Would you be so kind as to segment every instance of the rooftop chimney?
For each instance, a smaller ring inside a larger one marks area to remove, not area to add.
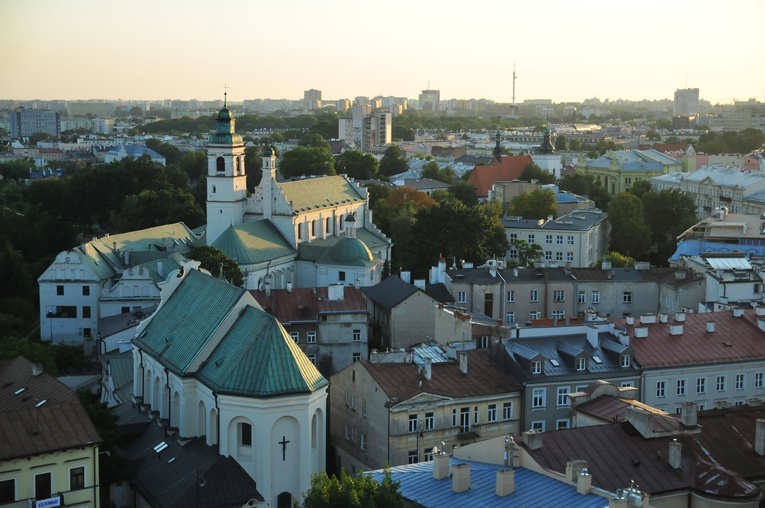
[[[741,307],[734,307],[732,310],[734,318],[735,317],[740,317],[744,315],[745,311],[745,309]]]
[[[626,324],[629,325],[634,325],[634,316],[627,316],[626,319]]]
[[[713,321],[707,321],[706,326],[706,331],[711,333],[715,331],[715,322]]]
[[[432,372],[432,359],[430,358],[425,358],[424,371],[425,379],[427,380],[431,380]]]
[[[668,314],[666,313],[660,313],[659,315],[659,319],[661,323],[667,323],[668,321]]]
[[[674,439],[669,445],[669,463],[672,468],[677,469],[681,469],[681,462],[682,456],[681,451],[682,445],[676,440],[678,439]]]
[[[765,307],[761,306],[757,306],[756,308],[755,306],[755,315],[760,316],[765,316]]]
[[[411,283],[411,272],[407,271],[402,271],[401,270],[400,275],[401,280],[402,280],[408,284]]]
[[[515,489],[514,473],[515,473],[514,469],[505,468],[496,471],[495,492],[496,495],[502,497],[513,493]]]
[[[341,284],[332,284],[328,286],[328,299],[331,301],[342,301],[344,298],[344,286]]]
[[[681,404],[680,420],[683,425],[687,427],[692,427],[698,425],[698,405],[694,402],[685,402]]]
[[[582,495],[587,495],[591,492],[592,480],[592,476],[587,469],[583,469],[579,476],[577,480],[577,492]]]
[[[670,335],[683,335],[684,324],[680,323],[675,323],[670,325],[670,329],[669,331]]]
[[[756,419],[755,442],[755,450],[757,454],[761,456],[765,454],[765,419]]]
[[[649,438],[653,437],[653,417],[652,413],[640,408],[631,405],[626,408],[625,415],[626,420],[645,438]]]
[[[646,326],[638,326],[640,327],[635,327],[635,338],[644,338],[648,337],[648,327]]]
[[[43,367],[41,364],[37,363],[33,363],[32,366],[32,373],[34,377],[36,377],[43,373]]]
[[[675,320],[678,322],[684,322],[686,319],[686,313],[684,312],[677,312],[675,316]]]
[[[541,448],[542,446],[543,433],[535,430],[531,430],[523,432],[523,439],[527,446],[532,450],[536,450]]]
[[[454,465],[452,469],[452,490],[456,493],[460,493],[470,489],[470,463],[460,463]]]
[[[439,480],[446,479],[449,475],[449,455],[442,450],[439,450],[436,446],[433,449],[433,475],[434,479]]]
[[[639,319],[640,323],[645,324],[652,324],[657,322],[656,319],[656,315],[654,314],[648,314],[644,315],[641,315]]]
[[[567,462],[566,467],[566,480],[571,483],[577,483],[578,479],[582,472],[587,470],[587,461],[579,459],[577,460],[572,460]]]
[[[458,353],[459,365],[459,369],[461,373],[467,375],[468,371],[468,361],[467,352],[463,351],[459,351]]]
[[[293,291],[293,282],[291,281],[287,281],[286,286],[286,288],[289,294],[290,293]]]

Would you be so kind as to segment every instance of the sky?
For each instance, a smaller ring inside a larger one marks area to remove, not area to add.
[[[423,88],[440,89],[442,99],[486,99],[511,103],[513,66],[517,72],[516,102],[531,99],[580,102],[588,98],[640,100],[670,99],[678,88],[699,88],[701,99],[722,103],[754,98],[765,103],[765,32],[760,26],[765,16],[765,0],[644,0],[640,2],[605,0],[549,0],[545,2],[513,0],[368,1],[362,0],[128,0],[0,0],[0,100],[104,99],[143,100],[172,99],[222,99],[225,85],[231,102],[258,98],[299,99],[307,89],[321,89],[324,100],[382,95],[416,98]]]

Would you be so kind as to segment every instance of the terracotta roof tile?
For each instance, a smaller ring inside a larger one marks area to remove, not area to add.
[[[488,165],[476,166],[470,174],[467,182],[475,187],[477,196],[482,197],[488,196],[488,193],[494,183],[498,181],[511,181],[519,178],[524,168],[533,161],[530,155],[523,155],[521,156],[503,156],[499,164],[493,159],[491,164]]]
[[[271,295],[266,295],[265,291],[255,290],[250,290],[251,294],[266,311],[276,316],[283,325],[289,325],[297,322],[318,321],[320,314],[363,312],[367,312],[366,304],[361,289],[346,285],[343,289],[344,295],[342,300],[329,300],[327,287],[309,288],[297,288],[290,291],[285,289],[279,290],[271,290]]]

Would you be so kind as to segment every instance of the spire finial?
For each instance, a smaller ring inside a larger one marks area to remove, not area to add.
[[[228,86],[225,84],[224,85],[224,108],[227,107],[227,90]]]

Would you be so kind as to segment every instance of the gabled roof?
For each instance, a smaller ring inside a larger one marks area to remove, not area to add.
[[[41,371],[37,376],[33,371],[33,363],[23,357],[19,356],[12,360],[0,361],[0,460],[8,460],[97,444],[102,441],[97,431],[75,393],[58,380]]]
[[[416,287],[403,281],[399,277],[392,275],[375,286],[365,287],[360,290],[374,302],[389,310],[405,300],[413,294],[420,290]]]
[[[503,156],[500,162],[496,164],[496,159],[492,159],[492,163],[488,165],[476,166],[470,174],[467,182],[476,188],[476,195],[479,197],[486,197],[491,189],[493,184],[498,181],[510,181],[519,179],[524,168],[533,161],[530,155],[519,155],[517,156]]]
[[[151,353],[165,366],[179,374],[185,374],[193,361],[208,342],[223,320],[244,294],[245,290],[204,274],[197,270],[190,270],[176,289],[152,317],[146,327],[134,341],[137,346]]]
[[[429,461],[390,468],[392,480],[400,483],[400,491],[403,497],[424,508],[442,508],[460,506],[469,507],[555,508],[564,507],[591,508],[601,508],[609,503],[605,498],[592,493],[585,495],[578,494],[575,486],[569,485],[562,481],[522,467],[515,468],[515,483],[516,489],[512,494],[502,497],[495,495],[496,472],[505,467],[484,463],[460,460],[450,457],[450,466],[460,463],[469,463],[471,488],[461,493],[453,492],[451,478],[438,480],[433,477],[433,462]],[[382,482],[385,471],[378,470],[368,473],[378,482]]]
[[[325,208],[332,208],[338,205],[356,203],[365,201],[364,193],[345,177],[341,176],[326,176],[279,183],[276,184],[281,188],[288,203],[292,202],[293,212],[303,212]]]
[[[262,310],[248,306],[231,327],[220,343],[197,373],[197,377],[217,393],[258,397],[266,397],[313,392],[328,383],[275,318]]]
[[[372,363],[368,361],[362,361],[362,365],[370,374],[390,399],[397,397],[400,404],[420,394],[429,394],[457,399],[462,398],[518,392],[521,388],[515,380],[499,368],[493,361],[487,348],[468,352],[468,367],[467,374],[462,374],[457,362],[441,363],[433,363],[431,367],[431,380],[426,380],[417,365],[405,363]],[[354,364],[348,368],[354,368]]]
[[[250,290],[250,293],[266,311],[276,316],[280,323],[287,325],[309,321],[318,321],[321,314],[356,313],[368,313],[366,303],[360,289],[350,286],[343,286],[343,299],[333,300],[328,299],[328,288],[324,287],[312,288],[296,288],[291,291],[284,289],[272,290],[268,296],[265,291],[255,290]]]
[[[765,357],[765,341],[764,332],[757,327],[754,311],[748,309],[742,317],[735,317],[731,311],[708,313],[685,313],[685,322],[679,322],[670,318],[667,323],[640,324],[635,318],[635,325],[628,325],[626,318],[615,319],[613,326],[617,329],[624,327],[632,337],[630,343],[635,358],[643,369],[700,365],[744,361],[760,360]],[[634,338],[634,329],[637,325],[648,327],[648,337]],[[683,324],[683,330],[681,335],[670,335],[670,325]],[[707,332],[707,321],[716,322],[714,332]]]
[[[212,246],[221,250],[241,265],[248,265],[255,264],[292,255],[297,255],[295,251],[270,220],[263,219],[230,226],[213,242]]]

